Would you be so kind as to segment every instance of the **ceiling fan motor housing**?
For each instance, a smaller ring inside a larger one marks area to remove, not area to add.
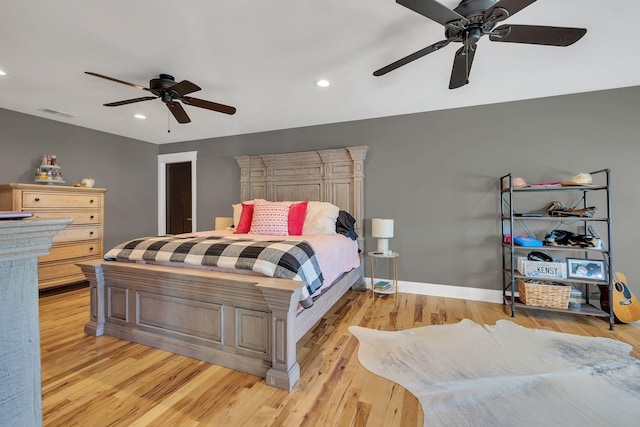
[[[496,24],[491,22],[484,25],[484,12],[496,4],[498,0],[464,0],[453,10],[467,19],[465,20],[452,21],[446,25],[445,36],[450,42],[462,42],[466,44],[475,44],[485,33],[490,31]]]
[[[459,14],[468,18],[469,18],[473,15],[483,14],[487,10],[489,9],[499,1],[497,0],[462,0],[460,4],[453,10]]]
[[[173,76],[168,74],[159,74],[159,78],[151,79],[149,84],[150,89],[164,89],[172,86],[176,84],[175,80]]]

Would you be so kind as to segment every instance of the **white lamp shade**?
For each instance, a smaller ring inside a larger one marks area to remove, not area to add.
[[[392,238],[394,234],[394,219],[372,219],[372,236],[380,238]]]

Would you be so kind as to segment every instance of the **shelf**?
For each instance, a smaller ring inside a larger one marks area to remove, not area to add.
[[[555,221],[559,222],[576,221],[588,221],[605,222],[609,219],[601,217],[578,217],[576,216],[558,217],[547,216],[537,217],[513,216],[514,221]],[[510,216],[503,216],[501,220],[510,220]]]
[[[520,280],[536,281],[542,283],[574,284],[586,287],[597,285],[602,292],[608,292],[609,300],[613,299],[613,289],[611,272],[615,271],[613,261],[610,186],[610,169],[603,169],[589,173],[599,178],[596,185],[559,186],[555,185],[544,185],[519,188],[500,188],[500,220],[503,234],[514,233],[517,226],[524,228],[531,237],[536,235],[529,227],[530,224],[537,231],[542,228],[558,228],[564,225],[577,234],[596,234],[592,224],[599,223],[601,228],[606,228],[599,237],[599,247],[559,246],[518,246],[514,242],[506,243],[501,240],[503,301],[511,307],[511,316],[514,317],[517,309],[534,309],[604,317],[608,317],[610,330],[614,330],[614,320],[613,305],[606,311],[589,304],[582,304],[580,308],[575,307],[563,309],[525,305],[516,296],[515,283]],[[572,277],[561,279],[546,277],[525,276],[517,270],[517,258],[531,251],[553,252],[556,258],[583,258],[605,263],[607,272],[605,280]],[[534,201],[540,199],[543,193],[554,193],[558,200],[581,197],[580,203],[588,204],[588,192],[603,191],[606,197],[593,217],[569,216],[552,216],[540,210],[528,210],[524,207],[516,207],[516,201],[524,200],[535,193]],[[499,178],[500,187],[513,182],[512,174],[510,173]],[[522,213],[542,214],[539,216],[522,216]]]
[[[370,257],[383,258],[394,258],[399,257],[399,253],[391,251],[390,253],[384,253],[376,251],[372,251],[367,253]]]
[[[40,169],[56,169],[56,170],[61,168],[60,166],[56,165],[40,165]]]
[[[517,272],[513,274],[513,277],[517,279],[536,280],[552,282],[565,283],[582,283],[592,285],[603,285],[607,286],[607,282],[585,279],[579,279],[568,278],[564,279],[550,278],[540,277],[526,276]],[[511,268],[506,268],[502,270],[504,274],[511,276]]]
[[[375,294],[386,295],[392,295],[396,293],[395,286],[393,285],[388,288],[383,290],[378,290],[374,289],[373,291]]]
[[[535,247],[531,247],[514,245],[514,250],[531,251],[548,251],[546,250],[555,251],[576,251],[581,252],[586,251],[600,253],[608,253],[608,250],[604,249],[591,248],[587,247],[583,248],[582,247],[566,246],[546,246],[546,245]],[[510,244],[502,242],[502,246],[506,248],[511,248]]]
[[[595,306],[588,304],[583,303],[580,308],[573,308],[571,307],[566,309],[545,307],[533,306],[527,305],[520,302],[519,298],[515,297],[514,305],[518,308],[528,309],[533,310],[540,310],[558,312],[565,312],[584,315],[588,315],[600,317],[609,317],[609,313],[606,312]],[[504,298],[505,304],[511,305],[511,297],[505,294]]]
[[[607,189],[607,185],[594,185],[590,186],[563,186],[555,187],[549,186],[517,188],[513,188],[511,192],[515,193],[540,192],[567,192],[586,191],[603,190]],[[509,188],[500,190],[503,193],[509,193]]]

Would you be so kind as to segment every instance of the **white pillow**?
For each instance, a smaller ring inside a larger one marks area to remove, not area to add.
[[[242,203],[249,204],[254,204],[254,200],[250,200],[241,203],[235,204],[232,205],[233,211],[233,224],[237,229],[238,224],[239,224],[242,211]]]
[[[256,199],[254,205],[254,211],[249,234],[271,235],[278,236],[288,236],[288,220],[289,210],[292,203],[288,201],[282,202],[270,202],[260,199]]]
[[[339,207],[327,202],[309,201],[307,208],[306,216],[303,224],[302,233],[304,235],[325,234],[327,235],[336,234],[336,221],[339,214]]]

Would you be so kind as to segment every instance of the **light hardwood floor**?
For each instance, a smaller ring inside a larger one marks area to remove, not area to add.
[[[583,335],[615,338],[633,345],[633,356],[640,358],[640,324],[618,325],[612,333],[604,319],[541,311],[518,312],[512,320],[501,304],[496,304],[399,293],[397,306],[392,296],[374,298],[368,293],[350,292],[297,344],[302,377],[290,393],[266,386],[262,379],[166,352],[108,337],[84,336],[83,327],[88,318],[88,288],[81,288],[62,293],[43,294],[40,299],[43,401],[43,414],[45,426],[286,426],[418,426],[423,424],[423,413],[415,397],[398,385],[372,374],[361,366],[357,359],[358,341],[346,330],[351,324],[383,330],[397,330],[433,324],[455,323],[466,317],[480,323],[494,324],[498,319],[510,319],[523,326]]]

